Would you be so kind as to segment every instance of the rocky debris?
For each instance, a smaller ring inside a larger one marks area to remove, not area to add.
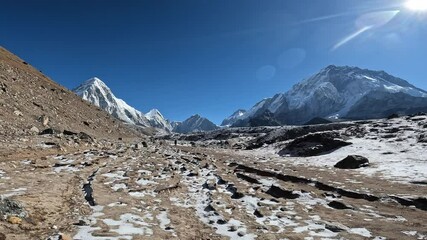
[[[34,126],[30,128],[30,132],[34,134],[37,134],[41,131],[36,127]]]
[[[420,134],[418,137],[418,142],[421,143],[427,143],[427,134]]]
[[[279,187],[272,185],[266,192],[266,194],[268,194],[276,198],[293,199],[295,199],[299,197],[299,196],[300,195],[293,192],[294,191],[284,190]]]
[[[17,110],[15,110],[14,113],[16,116],[23,116],[23,113],[21,111]]]
[[[87,142],[94,142],[94,139],[88,134],[84,132],[79,132],[77,135],[79,139],[80,139]]]
[[[10,216],[14,216],[19,218],[23,218],[27,216],[27,213],[22,204],[16,201],[9,198],[2,198],[0,201],[0,215],[4,217],[5,218]],[[17,219],[13,220],[14,221]]]
[[[369,160],[365,157],[357,155],[350,155],[348,156],[334,165],[335,168],[346,169],[355,169],[368,166],[369,164]]]
[[[68,130],[64,130],[63,133],[65,135],[71,136],[78,135],[76,134],[78,133],[74,132]]]
[[[38,134],[41,135],[51,135],[59,133],[58,131],[52,128],[48,128],[43,130]]]
[[[18,217],[14,216],[8,216],[7,219],[8,222],[12,224],[20,224],[22,223],[22,219]]]
[[[337,132],[324,132],[320,133],[309,134],[302,137],[297,138],[289,143],[286,147],[279,152],[279,155],[283,156],[288,154],[292,156],[303,156],[305,157],[310,156],[314,156],[318,155],[335,150],[341,147],[350,145],[352,143],[343,141],[337,138],[340,136]]]
[[[332,202],[328,203],[328,206],[333,208],[336,209],[341,210],[348,209],[352,209],[354,208],[350,207],[343,203],[338,201],[330,201]]]
[[[345,230],[347,227],[341,225],[343,224],[334,223],[332,224],[325,224],[325,228],[331,231],[336,233],[340,232],[345,231]]]
[[[44,115],[43,115],[41,116],[40,116],[38,120],[40,121],[38,122],[41,122],[43,126],[46,126],[44,127],[48,126],[50,119],[48,116]]]

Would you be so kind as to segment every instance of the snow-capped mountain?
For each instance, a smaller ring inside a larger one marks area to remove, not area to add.
[[[277,94],[271,98],[264,99],[258,103],[244,114],[237,118],[229,124],[237,126],[246,126],[251,125],[249,121],[255,121],[260,117],[264,119],[261,123],[265,124],[265,116],[268,115],[268,119],[272,119],[273,123],[270,125],[275,125],[277,122],[281,124],[302,124],[316,117],[333,118],[344,118],[363,119],[372,116],[381,117],[393,110],[405,113],[409,111],[415,111],[414,108],[418,109],[423,107],[423,103],[427,96],[427,92],[412,85],[406,81],[388,74],[383,71],[375,71],[353,67],[340,67],[331,65],[323,69],[318,73],[307,79],[293,86],[288,92]],[[372,104],[372,101],[377,102],[386,102],[390,98],[395,98],[396,94],[402,94],[408,97],[406,101],[401,103],[397,103],[393,105],[381,104],[375,109],[365,110],[363,114],[356,114],[362,103],[367,104]],[[377,98],[372,98],[372,94],[379,94],[383,97]],[[417,102],[416,106],[409,104]],[[372,99],[369,101],[365,98]]]
[[[165,130],[166,132],[170,132],[172,128],[169,123],[157,109],[154,109],[145,115],[141,112],[127,104],[125,101],[116,97],[108,86],[103,81],[96,77],[89,79],[73,90],[77,95],[106,111],[115,117],[130,124],[145,127],[152,127]]]
[[[145,117],[143,113],[130,106],[124,101],[116,97],[105,83],[98,78],[94,77],[86,81],[78,87],[73,90],[77,95],[106,111],[115,117],[128,123],[146,127],[150,126],[149,120]]]
[[[221,126],[229,126],[246,113],[246,110],[242,109],[240,109],[236,111],[231,115],[222,121]]]
[[[163,129],[169,132],[172,130],[172,126],[171,125],[163,116],[160,112],[160,111],[156,109],[153,109],[149,111],[145,116],[153,127]]]
[[[199,132],[208,131],[214,130],[220,128],[206,118],[199,116],[201,115],[195,114],[197,115],[194,115],[182,122],[175,122],[171,125],[174,125],[173,132],[182,133]]]

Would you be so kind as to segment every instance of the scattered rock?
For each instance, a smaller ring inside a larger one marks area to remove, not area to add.
[[[330,224],[326,224],[325,227],[327,229],[333,232],[338,233],[336,232],[341,232],[345,230],[343,227],[344,226],[339,226]]]
[[[257,218],[261,218],[265,216],[262,214],[261,213],[257,208],[254,212],[254,214]]]
[[[289,143],[286,147],[279,152],[281,156],[289,154],[292,156],[314,156],[322,154],[351,144],[350,142],[346,142],[338,139],[339,134],[335,132],[324,132],[318,133],[310,134],[297,138]]]
[[[64,130],[63,133],[65,135],[72,136],[73,135],[77,135],[77,133],[67,130]]]
[[[365,167],[369,165],[369,160],[366,158],[362,156],[358,155],[349,155],[344,159],[340,161],[334,165],[335,168],[346,169],[356,169],[361,167]]]
[[[418,137],[418,142],[421,143],[427,143],[427,134],[420,134]]]
[[[227,221],[220,219],[218,221],[217,219],[217,224],[223,225],[227,223]]]
[[[16,216],[22,218],[26,217],[27,215],[27,213],[22,205],[18,202],[9,198],[4,198],[0,200],[0,217],[1,215],[6,216]]]
[[[30,132],[35,133],[36,134],[40,132],[40,130],[36,127],[34,126],[30,128]]]
[[[77,135],[79,138],[80,139],[87,142],[93,142],[94,140],[89,134],[82,132],[78,133]]]
[[[335,201],[330,201],[332,202],[328,203],[328,206],[332,207],[332,208],[341,210],[348,209],[353,209],[353,208],[348,206],[341,202]]]
[[[72,237],[66,234],[62,233],[61,233],[59,237],[59,240],[72,240]]]
[[[272,185],[268,190],[266,193],[276,198],[293,199],[295,199],[299,197],[299,194],[296,194],[292,192],[294,191],[284,190],[279,187],[275,187],[277,186]]]
[[[17,110],[15,110],[14,113],[16,116],[23,116],[22,112]]]
[[[51,128],[48,128],[44,130],[39,133],[39,135],[52,135],[58,133],[55,129]]]
[[[8,216],[7,221],[12,224],[20,224],[22,223],[22,219],[16,216]]]
[[[41,122],[43,126],[47,126],[50,120],[48,116],[44,115],[43,115],[39,117],[39,122]]]

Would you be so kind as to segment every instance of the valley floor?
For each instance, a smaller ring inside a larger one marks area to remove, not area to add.
[[[369,143],[353,137],[353,144],[317,157],[281,157],[269,146],[254,150],[243,150],[200,147],[181,142],[175,147],[172,141],[149,142],[147,147],[123,142],[114,142],[85,149],[71,149],[67,152],[45,148],[32,155],[26,155],[10,152],[0,162],[0,193],[2,197],[1,212],[17,210],[18,220],[9,217],[0,222],[0,239],[62,239],[124,239],[387,239],[427,239],[427,208],[426,161],[416,162],[427,157],[424,145],[415,146],[405,152],[414,151],[413,161],[396,146],[372,139]],[[373,159],[371,168],[352,170],[335,169],[332,165],[350,153],[365,155],[370,153]],[[6,198],[23,207],[4,204]],[[402,171],[398,171],[400,165],[405,165]]]

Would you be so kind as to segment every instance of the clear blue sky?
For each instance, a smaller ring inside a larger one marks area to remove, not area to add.
[[[234,0],[155,0],[151,1],[67,0],[36,1],[2,0],[0,6],[0,44],[21,57],[64,86],[71,89],[90,77],[97,76],[109,85],[116,95],[143,112],[157,107],[168,119],[183,120],[193,114],[198,113],[218,123],[239,108],[249,108],[261,99],[287,90],[293,85],[330,64],[358,66],[375,70],[383,70],[407,80],[420,88],[427,89],[427,12],[411,10],[405,6],[405,0]]]

